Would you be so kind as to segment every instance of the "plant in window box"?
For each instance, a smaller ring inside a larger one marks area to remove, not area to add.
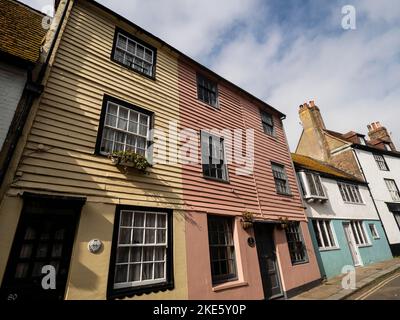
[[[143,173],[145,172],[147,168],[151,166],[151,165],[144,156],[139,154],[132,151],[116,151],[112,153],[109,156],[113,163],[117,165],[125,167],[134,168],[139,171]]]
[[[278,228],[284,230],[288,228],[290,223],[290,222],[287,217],[281,217],[277,220],[279,221],[278,226]]]
[[[242,214],[242,219],[241,221],[243,229],[246,229],[244,230],[251,228],[253,225],[253,213],[247,211]]]

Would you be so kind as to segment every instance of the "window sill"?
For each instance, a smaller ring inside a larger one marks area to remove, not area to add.
[[[288,197],[289,198],[293,198],[293,194],[290,194],[278,192],[276,193],[280,196]]]
[[[361,203],[347,202],[345,201],[344,203],[349,205],[353,205],[364,206],[367,204],[365,203]]]
[[[307,261],[297,262],[293,263],[292,261],[292,266],[298,266],[306,264],[310,263],[309,262],[309,260],[305,260]]]
[[[198,98],[197,97],[197,101],[203,106],[211,109],[215,111],[219,111],[221,110],[220,106],[219,101],[218,101],[216,106],[214,106],[203,101]]]
[[[267,137],[275,142],[279,142],[278,137],[277,138],[276,134],[270,135],[272,134],[267,133],[262,129],[263,134]]]
[[[249,282],[236,280],[237,281],[233,281],[217,285],[212,288],[213,293],[214,292],[217,292],[225,290],[230,289],[241,287],[248,286],[248,283]]]
[[[203,177],[204,179],[213,181],[227,184],[230,184],[230,181],[229,180],[225,180],[211,177],[208,177],[203,175]]]
[[[332,247],[328,248],[319,248],[319,251],[322,252],[326,252],[331,251],[340,250],[340,247]]]
[[[133,72],[140,76],[144,77],[153,81],[156,81],[155,72],[154,70],[154,75],[149,75],[136,69],[124,64],[121,62],[113,58],[111,58],[111,61],[117,65],[118,65],[121,67],[122,67],[128,71]]]
[[[372,244],[366,244],[362,245],[357,245],[358,248],[363,248],[372,247]]]

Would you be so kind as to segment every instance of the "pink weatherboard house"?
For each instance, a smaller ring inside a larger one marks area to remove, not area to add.
[[[179,63],[179,95],[181,120],[180,128],[189,129],[198,136],[192,144],[197,145],[198,153],[191,156],[191,162],[183,165],[183,197],[186,213],[186,241],[188,292],[188,299],[267,299],[292,296],[319,283],[320,275],[309,232],[282,122],[285,116],[270,106],[202,67],[186,59],[181,59]]]

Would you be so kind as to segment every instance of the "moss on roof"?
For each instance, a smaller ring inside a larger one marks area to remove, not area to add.
[[[19,2],[10,0],[0,0],[0,51],[18,58],[31,62],[36,62],[39,57],[39,52],[42,40],[46,32],[42,25],[43,14]]]
[[[321,161],[303,155],[292,153],[292,159],[294,163],[297,167],[302,167],[302,168],[318,172],[334,177],[360,182],[365,182],[358,178],[341,170]]]

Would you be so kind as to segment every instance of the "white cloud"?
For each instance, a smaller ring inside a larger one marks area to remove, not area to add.
[[[310,1],[300,5],[295,2],[248,0],[205,0],[201,1],[189,0],[134,0],[130,1],[114,0],[102,0],[101,3],[165,40],[176,48],[197,59],[230,80],[287,114],[285,125],[291,148],[295,147],[301,131],[297,110],[301,103],[314,99],[321,109],[327,125],[330,129],[343,132],[354,130],[365,133],[367,124],[373,121],[380,121],[393,132],[396,143],[400,150],[400,127],[397,122],[400,115],[399,107],[400,95],[400,7],[397,0],[353,0],[357,15],[357,30],[341,30],[341,6],[349,3],[344,0],[322,4]],[[24,1],[29,4],[38,5],[48,4],[46,0]]]

